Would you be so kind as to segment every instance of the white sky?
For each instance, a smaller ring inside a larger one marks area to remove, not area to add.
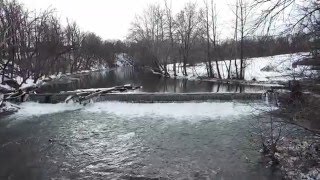
[[[156,2],[163,3],[163,0],[17,0],[22,3],[30,10],[44,10],[50,8],[56,9],[58,15],[63,20],[67,18],[72,21],[76,21],[82,30],[94,32],[104,39],[119,39],[124,40],[130,27],[130,24],[133,20],[136,14],[140,14],[148,5]],[[217,6],[217,10],[219,14],[219,23],[224,26],[223,32],[220,28],[221,35],[226,37],[231,37],[232,29],[232,20],[234,16],[228,4],[233,4],[233,0],[215,0]],[[172,6],[175,11],[182,9],[185,3],[189,2],[189,0],[172,0]],[[195,1],[202,6],[204,0],[190,0]]]

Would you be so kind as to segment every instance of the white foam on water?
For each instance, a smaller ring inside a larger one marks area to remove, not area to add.
[[[219,119],[232,121],[234,119],[239,119],[238,116],[245,115],[249,115],[255,112],[255,108],[253,108],[252,104],[248,104],[235,102],[209,102],[197,103],[193,102],[183,103],[134,103],[112,102],[103,102],[88,104],[86,107],[78,104],[68,104],[64,103],[54,104],[43,104],[32,102],[28,102],[26,103],[22,103],[18,112],[10,116],[10,119],[20,120],[29,119],[33,117],[39,117],[43,115],[62,113],[65,112],[79,110],[79,113],[92,113],[107,117],[112,116],[117,116],[132,119],[143,117],[157,118],[161,118],[165,120],[170,120],[175,119],[180,120],[197,121],[208,118],[213,119]]]
[[[18,112],[12,115],[13,117],[22,118],[26,118],[34,116],[40,116],[48,114],[62,113],[62,112],[78,110],[84,107],[78,104],[68,104],[64,103],[54,104],[42,104],[34,102],[27,102],[19,105],[19,109],[20,108]]]
[[[134,137],[135,136],[135,132],[130,132],[130,133],[119,135],[116,137],[120,140],[121,140],[125,141],[130,139]]]
[[[93,113],[106,113],[113,114],[119,116],[136,117],[151,116],[173,118],[184,118],[205,117],[212,118],[244,115],[252,113],[254,109],[249,105],[241,103],[227,102],[215,102],[193,103],[195,102],[187,103],[145,103],[141,104],[133,103],[111,102],[103,102],[99,103],[95,103],[85,107],[82,111]]]

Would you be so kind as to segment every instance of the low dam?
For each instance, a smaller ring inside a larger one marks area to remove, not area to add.
[[[261,100],[263,97],[263,93],[112,93],[108,94],[104,94],[95,99],[97,101],[110,101],[133,102],[142,103],[145,102],[178,102],[199,101],[222,100]],[[34,94],[30,95],[29,100],[41,103],[56,103],[63,102],[68,96],[73,94],[64,93],[60,94],[53,94],[47,93],[49,94]]]

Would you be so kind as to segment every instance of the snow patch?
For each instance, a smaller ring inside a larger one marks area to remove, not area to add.
[[[320,141],[319,137],[307,135],[303,138],[292,138],[284,137],[280,142],[277,147],[279,153],[276,153],[276,157],[280,163],[280,168],[284,173],[287,179],[304,179],[309,180],[320,179],[320,169],[318,164],[320,163],[320,155],[319,153]]]
[[[134,64],[132,59],[125,53],[119,53],[121,54],[117,54],[116,59],[116,65],[119,67],[133,66],[133,64]]]
[[[9,91],[13,90],[15,89],[6,84],[4,85],[0,83],[0,89],[3,89]]]
[[[18,111],[19,109],[19,107],[18,106],[13,104],[9,102],[4,102],[2,106],[1,108],[0,106],[0,114],[3,113],[13,113]]]
[[[245,74],[245,80],[250,81],[254,79],[259,82],[265,82],[284,81],[291,80],[294,75],[298,75],[304,72],[304,70],[307,68],[299,66],[298,68],[292,68],[292,64],[297,61],[304,57],[309,55],[308,51],[307,52],[299,53],[279,55],[274,56],[264,57],[250,58],[246,60],[245,67],[246,65]],[[195,80],[202,77],[207,77],[206,63],[199,63],[194,66],[187,67],[187,72],[188,76],[183,76],[181,68],[182,65],[176,63],[176,67],[180,67],[177,71],[177,78],[182,78],[191,80]],[[227,79],[227,70],[225,62],[229,65],[229,60],[224,61],[226,62],[222,61],[218,62],[221,73],[222,79]],[[173,63],[168,66],[170,76],[174,78]],[[231,71],[234,75],[235,73],[234,61],[232,61]],[[214,72],[216,72],[216,65],[214,61],[212,64]],[[240,60],[237,60],[237,63],[240,64]],[[215,74],[217,78],[217,74],[215,73]]]

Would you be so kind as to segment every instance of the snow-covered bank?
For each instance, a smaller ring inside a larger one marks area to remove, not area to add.
[[[284,138],[278,146],[278,152],[276,153],[276,157],[279,161],[280,168],[284,173],[287,179],[297,179],[316,180],[320,179],[320,166],[319,168],[320,160],[320,137],[312,137],[308,136],[303,139]]]
[[[38,79],[36,83],[34,83],[34,78],[32,77],[26,79],[24,83],[22,83],[24,79],[20,76],[16,76],[11,79],[7,78],[4,78],[5,81],[9,80],[13,80],[14,81],[19,85],[21,85],[20,89],[22,89],[34,86],[40,86],[48,82],[61,79],[62,78],[74,75],[78,75],[87,74],[91,72],[104,71],[109,70],[113,67],[120,67],[133,66],[134,62],[133,61],[128,55],[124,53],[119,53],[121,54],[117,54],[115,60],[114,65],[110,65],[112,66],[110,67],[107,65],[96,65],[92,67],[89,69],[76,71],[71,73],[63,73],[61,72],[47,76],[43,76]],[[6,90],[10,91],[15,90],[14,88],[2,82],[1,83],[2,77],[0,74],[0,89]]]
[[[117,67],[122,67],[133,66],[134,62],[132,58],[125,53],[119,53],[121,54],[117,54],[116,57],[116,63]]]
[[[44,76],[38,79],[36,83],[34,83],[34,79],[32,79],[32,77],[28,78],[23,84],[23,78],[18,76],[15,77],[11,79],[5,78],[4,82],[5,83],[1,82],[2,77],[0,75],[0,95],[6,94],[8,96],[12,95],[12,96],[20,98],[20,95],[22,95],[25,93],[36,93],[36,90],[40,87],[47,84],[48,83],[62,80],[63,81],[66,79],[72,79],[69,76],[80,74],[88,73],[98,71],[104,71],[109,69],[101,66],[100,69],[93,69],[86,71],[82,71],[76,72],[72,74],[68,73],[66,74],[60,73],[56,75],[51,75],[46,77]],[[4,105],[0,107],[0,114],[9,114],[13,112],[16,112],[15,106],[11,106],[13,105],[4,101]]]
[[[2,115],[11,114],[19,111],[19,106],[13,104],[9,102],[3,102],[3,103],[0,107],[0,115]]]
[[[304,57],[310,55],[306,51],[301,53],[288,54],[265,57],[250,58],[246,60],[245,67],[246,65],[245,74],[245,80],[250,81],[254,80],[258,82],[273,83],[279,81],[284,81],[291,80],[293,77],[308,72],[304,72],[305,68],[304,67],[292,68],[292,64],[297,61]],[[192,80],[198,79],[202,77],[204,78],[208,76],[207,75],[206,63],[200,63],[192,66],[187,67],[188,76],[184,76],[181,71],[182,65],[177,63],[177,67],[181,67],[177,71],[177,78],[184,78]],[[219,66],[221,73],[222,79],[227,79],[228,73],[226,68],[229,64],[229,60],[224,61],[220,61]],[[170,77],[174,77],[173,64],[168,65]],[[234,75],[235,73],[234,61],[232,61],[231,71]],[[212,64],[216,77],[217,76],[216,69],[216,65],[214,61]],[[240,62],[238,59],[238,65]]]
[[[32,78],[28,78],[23,84],[22,81],[23,83],[23,78],[19,76],[18,76],[11,79],[9,79],[15,81],[16,83],[20,85],[21,83],[20,89],[22,89],[27,88],[32,86],[41,85],[43,82],[43,80],[41,79],[36,82],[38,83],[34,83],[34,80]],[[0,88],[4,90],[5,91],[11,91],[15,90],[14,88],[5,83],[1,82],[2,77],[0,74]],[[5,78],[5,81],[10,80],[7,78]]]
[[[99,67],[92,68],[89,70],[83,70],[71,73],[65,73],[65,74],[61,72],[57,74],[48,76],[43,76],[38,79],[35,84],[33,77],[28,78],[23,84],[23,78],[19,76],[17,76],[11,79],[5,78],[5,81],[10,80],[14,81],[18,84],[21,85],[19,89],[24,89],[29,87],[33,87],[35,86],[39,87],[47,83],[57,80],[67,77],[75,75],[87,74],[91,72],[103,71],[110,70],[110,68],[108,67],[101,66]],[[15,90],[15,89],[7,84],[1,82],[1,75],[0,78],[0,88],[2,88],[9,91]]]

